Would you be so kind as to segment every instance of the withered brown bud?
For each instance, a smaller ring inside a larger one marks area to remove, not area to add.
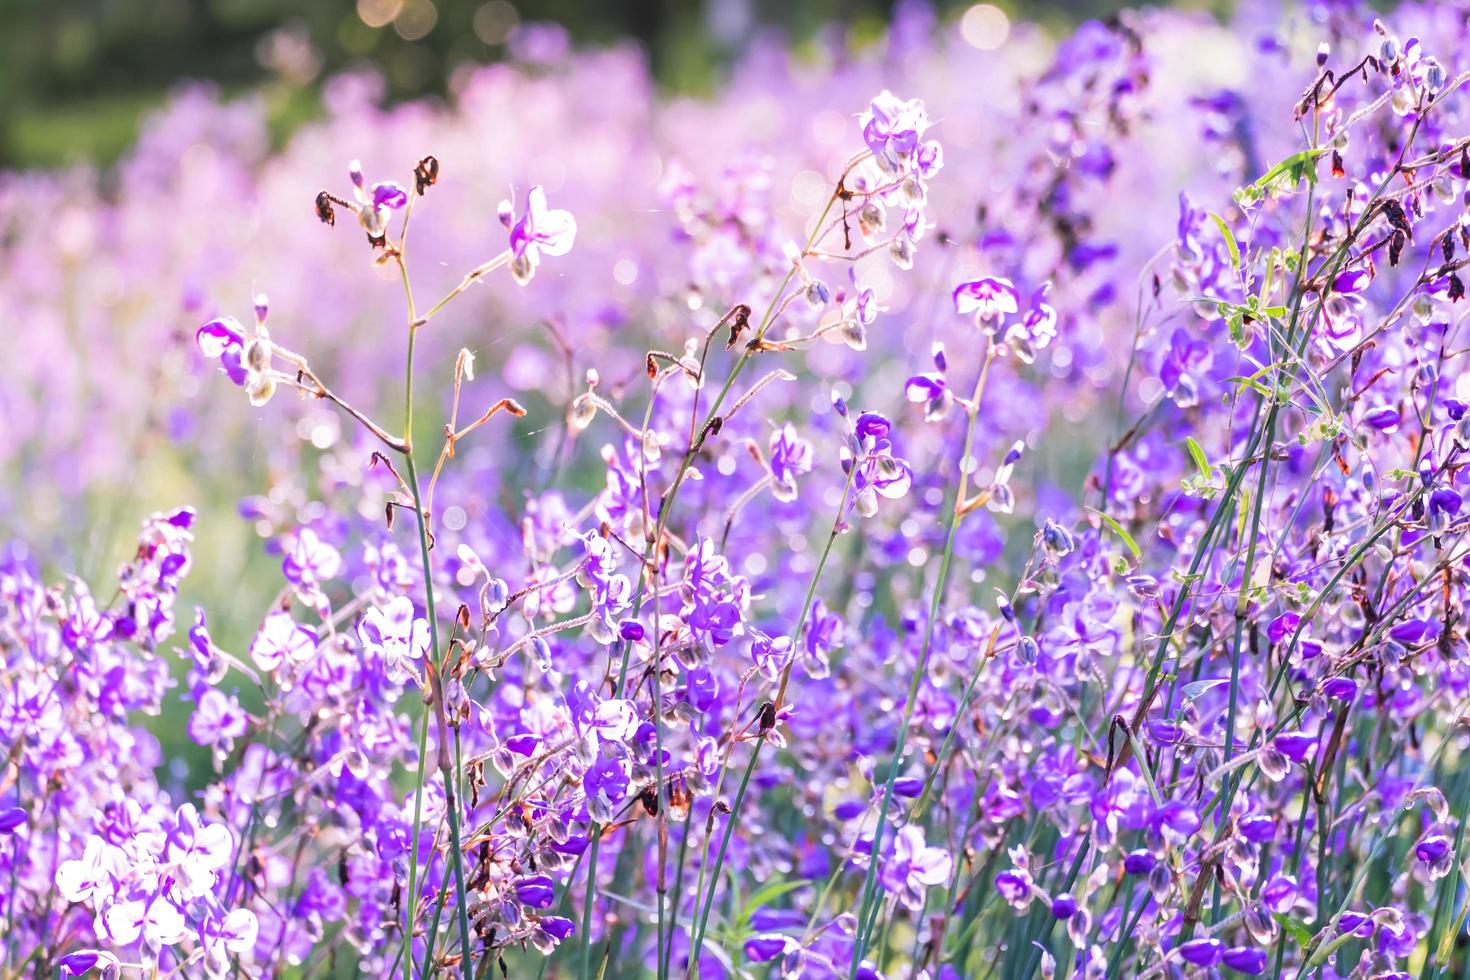
[[[320,221],[330,226],[335,226],[335,213],[331,196],[325,190],[316,195],[315,206],[316,214]]]
[[[1412,233],[1405,210],[1398,201],[1390,199],[1383,202],[1382,209],[1391,226],[1400,231],[1406,236],[1411,237]]]
[[[1470,179],[1470,144],[1461,147],[1461,153],[1459,163],[1459,174],[1462,179]]]
[[[1331,164],[1332,175],[1337,178],[1345,177],[1345,171],[1343,159],[1339,151],[1334,150],[1332,155]]]
[[[1395,267],[1399,262],[1402,252],[1407,240],[1405,232],[1395,229],[1388,248],[1390,265]]]
[[[776,709],[773,702],[767,701],[761,706],[759,720],[759,733],[764,735],[775,727],[777,718]]]
[[[439,174],[439,163],[436,157],[429,155],[419,162],[414,171],[417,195],[423,196],[427,188],[436,184]]]
[[[694,447],[696,451],[702,449],[707,439],[712,436],[717,434],[721,431],[723,424],[723,419],[719,416],[715,416],[701,431]]]
[[[649,786],[640,793],[638,798],[646,813],[651,816],[657,816],[659,805],[658,796],[655,792],[653,786]]]
[[[1447,297],[1453,302],[1457,302],[1465,296],[1465,287],[1463,282],[1457,274],[1451,274],[1449,278]]]
[[[734,307],[729,336],[725,347],[726,351],[733,348],[741,333],[750,328],[751,307],[746,304],[740,304]]]

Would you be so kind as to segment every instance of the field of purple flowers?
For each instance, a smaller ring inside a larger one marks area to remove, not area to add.
[[[1245,3],[1229,23],[1166,10],[1127,13],[1060,39],[981,4],[954,21],[905,2],[881,42],[853,50],[837,31],[810,51],[761,40],[707,98],[660,95],[634,46],[578,51],[555,25],[524,25],[507,63],[461,71],[449,99],[387,106],[370,71],[329,81],[323,116],[272,146],[260,98],[186,89],[155,115],[115,169],[0,174],[0,473],[0,977],[916,978],[1469,977],[1470,507],[1469,334],[1461,335],[1470,250],[1470,14],[1445,1],[1374,10],[1322,0],[1293,7]]]

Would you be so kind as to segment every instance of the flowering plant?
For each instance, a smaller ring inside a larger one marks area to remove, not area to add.
[[[1313,7],[1312,42],[1260,23],[1237,86],[1169,54],[1227,34],[1175,13],[1084,25],[1039,68],[1035,33],[1020,25],[1008,51],[977,43],[998,11],[981,4],[954,25],[903,4],[884,56],[828,75],[779,77],[815,109],[769,154],[747,151],[769,69],[737,77],[724,103],[645,104],[661,127],[611,99],[607,125],[584,119],[576,150],[549,168],[519,145],[555,145],[561,91],[625,84],[617,54],[570,54],[469,81],[448,116],[372,109],[361,78],[340,80],[329,133],[443,139],[452,151],[311,198],[304,167],[262,167],[248,178],[283,196],[280,247],[305,269],[239,320],[192,293],[148,375],[121,358],[109,376],[154,378],[147,387],[179,446],[200,438],[199,461],[256,442],[241,514],[271,560],[271,591],[255,604],[213,508],[162,509],[145,520],[116,577],[53,574],[16,544],[0,553],[0,874],[6,971],[45,976],[1455,977],[1465,970],[1466,521],[1461,485],[1470,421],[1459,334],[1470,178],[1462,16],[1434,3],[1394,12],[1403,35],[1351,3]],[[470,119],[499,106],[528,137],[505,151],[542,181],[495,206],[474,161]],[[2,199],[5,257],[49,269],[27,223],[13,219],[46,190]],[[77,203],[57,220],[57,267],[86,222],[129,228],[125,204]],[[229,127],[229,107],[202,102],[162,125],[164,134]],[[1008,95],[980,108],[968,67],[993,67]],[[62,391],[60,359],[10,391]],[[692,136],[646,154],[608,133]],[[164,152],[139,154],[127,177],[148,188]],[[1176,147],[1194,176],[1184,194],[1161,148]],[[15,446],[29,446],[39,413],[16,413]],[[58,445],[91,446],[90,432],[50,426]]]

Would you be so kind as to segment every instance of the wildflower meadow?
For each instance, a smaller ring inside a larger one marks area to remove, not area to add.
[[[0,172],[0,977],[573,978],[577,979],[1470,978],[1470,643],[1470,358],[1465,279],[1470,261],[1470,12],[1456,3],[1242,2],[1224,14],[1141,8],[1059,29],[988,4],[952,9],[904,0],[864,44],[835,24],[804,46],[758,31],[708,92],[662,89],[636,43],[579,43],[553,22],[520,22],[498,61],[459,68],[443,96],[391,99],[370,63],[323,79],[320,112],[285,135],[269,129],[263,94],[188,83],[151,111],[119,161]]]

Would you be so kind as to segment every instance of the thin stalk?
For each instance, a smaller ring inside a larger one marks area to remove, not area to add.
[[[701,910],[700,903],[704,884],[706,863],[702,858],[699,879],[695,895],[695,909],[698,915],[692,935],[689,968],[691,977],[697,977],[699,957],[729,843],[736,828],[749,785],[761,751],[768,739],[768,732],[762,731],[757,738],[741,780],[734,803],[729,814],[710,878],[709,892]],[[829,536],[806,592],[801,613],[791,633],[793,665],[796,657],[795,646],[799,641],[813,605],[817,588],[843,524],[857,468],[855,461],[850,469]],[[790,677],[792,663],[783,670],[776,701],[778,711]],[[702,855],[707,854],[708,842],[706,838]]]
[[[783,295],[798,271],[793,264],[768,305],[757,329],[754,340],[745,347],[723,384],[702,425],[697,429],[691,429],[691,439],[672,481],[662,498],[655,527],[645,550],[643,568],[647,569],[657,554],[671,514],[675,500],[698,450],[698,440],[714,420],[737,379],[768,331]],[[598,841],[595,837],[589,856],[588,891],[584,904],[584,923],[591,915],[595,896]],[[823,226],[838,198],[838,193],[834,191],[810,233],[803,254],[808,253],[824,233]],[[624,640],[616,688],[619,697],[624,691],[632,644]],[[640,575],[640,585],[634,604],[635,615],[642,610],[650,575]],[[582,977],[586,980],[588,964],[588,936],[585,923],[582,938]],[[649,413],[651,418],[652,406],[650,402]]]
[[[967,425],[960,465],[960,478],[954,504],[950,511],[949,524],[931,599],[920,652],[911,681],[873,837],[862,895],[849,975],[855,978],[877,915],[873,899],[888,809],[891,804],[895,782],[902,765],[908,730],[915,707],[918,689],[926,670],[936,622],[947,582],[957,536],[968,495],[970,460],[974,447],[976,424],[990,368],[997,355],[995,344],[990,341],[967,410]]]
[[[404,384],[404,430],[399,450],[404,460],[408,485],[413,501],[424,583],[425,611],[431,638],[425,666],[433,683],[421,722],[419,754],[414,790],[414,820],[410,846],[409,908],[402,949],[406,980],[412,980],[411,946],[418,907],[418,850],[422,825],[423,795],[427,763],[427,737],[430,708],[437,714],[440,732],[440,767],[444,777],[451,841],[451,861],[454,867],[461,950],[461,975],[472,975],[472,961],[458,800],[455,788],[456,779],[447,762],[447,746],[442,743],[446,731],[438,655],[439,635],[428,530],[413,448],[414,376],[416,341],[419,326],[406,259],[407,232],[416,195],[410,195],[398,244],[396,261],[404,290],[409,321]],[[426,935],[427,957],[431,960],[436,936]]]

